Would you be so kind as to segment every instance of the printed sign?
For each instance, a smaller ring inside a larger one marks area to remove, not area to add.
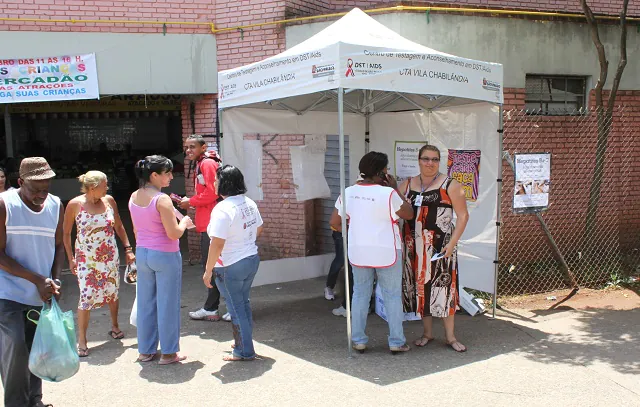
[[[458,150],[448,149],[448,161],[447,165],[449,177],[456,180],[462,185],[467,201],[474,202],[478,199],[479,178],[481,150]]]
[[[549,204],[551,162],[551,153],[532,153],[530,154],[515,154],[514,160],[515,168],[515,182],[513,204],[513,209],[515,213],[533,213],[546,210]]]
[[[95,54],[86,54],[84,55],[75,55],[18,59],[0,59],[0,103],[13,103],[89,99],[99,99],[98,82],[95,59]]]
[[[418,154],[421,147],[427,143],[424,141],[415,141],[405,142],[395,141],[395,150],[394,154],[395,160],[395,175],[399,182],[419,174],[420,172]]]

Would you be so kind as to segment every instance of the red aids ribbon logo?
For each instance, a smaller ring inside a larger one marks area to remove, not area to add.
[[[219,90],[218,99],[223,99],[224,97],[224,87],[225,86],[221,85]]]
[[[347,66],[346,77],[353,76],[355,76],[353,69],[353,65],[354,63],[352,59],[350,57],[347,62]]]

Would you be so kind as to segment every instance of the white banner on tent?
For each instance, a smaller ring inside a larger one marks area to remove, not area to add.
[[[341,45],[340,50],[340,72],[345,74],[340,76],[340,86],[347,88],[383,90],[418,94],[445,95],[498,103],[502,103],[502,90],[500,81],[503,75],[502,65],[471,60],[439,53],[428,53],[412,51],[400,51],[390,48],[363,47],[359,45]]]
[[[443,53],[408,40],[386,27],[358,9],[354,9],[342,18],[308,40],[282,53],[265,60],[234,69],[223,71],[218,74],[220,109],[340,88],[364,89],[419,94],[444,95],[495,103],[503,103],[503,68],[501,64],[473,60]]]

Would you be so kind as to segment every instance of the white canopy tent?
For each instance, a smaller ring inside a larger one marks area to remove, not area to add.
[[[500,212],[502,131],[503,65],[467,59],[443,53],[410,41],[384,26],[357,8],[311,38],[282,53],[258,62],[218,73],[222,140],[222,154],[226,161],[258,175],[248,175],[248,181],[261,175],[251,151],[243,151],[243,140],[248,133],[318,135],[339,134],[340,158],[340,187],[343,194],[347,183],[345,176],[345,134],[349,135],[350,157],[350,183],[357,178],[357,165],[368,141],[370,150],[386,152],[393,161],[396,142],[428,142],[439,147],[446,158],[449,148],[481,150],[480,171],[477,201],[469,203],[470,220],[459,245],[460,285],[496,294],[499,216]],[[254,198],[261,198],[260,179],[248,187]],[[446,171],[447,160],[442,159],[441,170]],[[350,313],[348,309],[348,328],[350,341]],[[344,233],[344,248],[348,244]]]

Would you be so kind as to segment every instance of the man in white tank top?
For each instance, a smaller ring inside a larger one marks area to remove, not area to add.
[[[63,207],[58,197],[49,194],[51,182],[55,175],[46,160],[40,157],[28,157],[21,162],[19,173],[19,189],[8,191],[0,195],[0,373],[4,389],[4,406],[9,407],[44,407],[42,400],[42,381],[30,372],[28,366],[29,352],[37,326],[26,318],[30,310],[40,310],[43,303],[60,294],[60,286],[53,281],[59,278],[64,260],[64,253],[62,227],[63,223]]]

